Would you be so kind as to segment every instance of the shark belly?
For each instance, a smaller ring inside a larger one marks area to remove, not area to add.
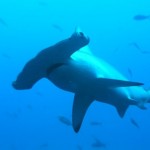
[[[95,78],[95,75],[87,68],[83,66],[78,64],[78,62],[71,62],[67,64],[60,67],[59,67],[52,72],[48,77],[48,79],[52,82],[58,87],[64,90],[69,91],[74,93],[81,88],[83,88],[87,91],[92,88],[91,85],[93,78]]]
[[[58,87],[64,90],[75,93],[79,90],[84,89],[84,91],[90,95],[90,93],[93,97],[93,99],[102,102],[113,105],[114,106],[119,105],[122,103],[129,103],[127,102],[133,99],[135,100],[134,96],[136,92],[135,92],[138,88],[138,91],[142,91],[142,87],[132,87],[128,86],[126,87],[122,86],[114,87],[105,86],[105,81],[99,81],[99,78],[105,79],[117,79],[119,80],[128,81],[127,79],[114,68],[112,66],[108,64],[104,61],[100,59],[98,59],[94,56],[90,54],[85,53],[81,51],[78,51],[73,54],[69,60],[61,66],[52,71],[48,76],[48,79],[52,82]]]
[[[97,77],[101,70],[98,70],[98,72],[95,68],[95,65],[87,64],[86,61],[83,61],[82,63],[75,60],[71,60],[70,62],[65,65],[63,65],[54,70],[50,74],[48,77],[48,79],[56,85],[60,89],[75,93],[79,90],[84,89],[84,92],[85,90],[87,94],[92,95],[95,100],[113,105],[115,105],[119,103],[122,103],[122,101],[127,101],[128,99],[128,88],[124,87],[112,88],[107,87],[103,87],[103,83],[101,86],[101,83],[97,81]]]

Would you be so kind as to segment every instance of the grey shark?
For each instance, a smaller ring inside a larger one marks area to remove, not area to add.
[[[33,81],[30,85],[34,85],[39,78],[36,78],[34,81],[34,72],[31,71],[36,67],[41,66],[39,69],[40,74],[44,74],[39,77],[45,77],[61,89],[74,93],[74,99],[72,113],[72,125],[75,132],[78,132],[80,128],[83,121],[85,115],[89,107],[95,100],[101,102],[114,106],[121,117],[123,117],[126,111],[130,105],[135,105],[142,109],[145,109],[145,103],[150,101],[150,93],[146,91],[140,86],[144,83],[136,82],[131,82],[120,73],[113,67],[105,61],[94,56],[87,45],[89,44],[83,44],[80,48],[73,51],[70,49],[71,53],[67,51],[67,57],[66,55],[65,48],[61,53],[61,49],[55,51],[58,55],[60,52],[63,59],[58,59],[54,53],[50,53],[46,56],[46,60],[44,56],[38,60],[36,64],[30,66],[29,70],[27,65],[25,66],[28,73],[24,70],[13,84],[14,88],[19,89],[27,89],[25,85],[24,79],[28,78],[28,80]],[[40,63],[47,65],[43,67]],[[84,34],[81,31],[80,34]],[[28,87],[31,88],[31,86]]]

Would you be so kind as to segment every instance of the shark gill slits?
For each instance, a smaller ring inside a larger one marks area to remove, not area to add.
[[[63,65],[65,64],[63,63],[59,63],[55,64],[51,66],[47,69],[47,76],[56,69],[62,66]]]

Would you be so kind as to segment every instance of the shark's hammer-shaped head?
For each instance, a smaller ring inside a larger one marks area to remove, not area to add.
[[[47,73],[51,73],[54,70],[62,65],[63,65],[63,63],[67,61],[73,53],[77,51],[81,48],[89,44],[90,41],[88,36],[87,36],[77,27],[75,30],[75,31],[70,37],[59,42],[49,47],[42,50],[33,58],[28,61],[25,65],[22,70],[19,74],[16,80],[12,84],[13,87],[18,90],[30,89],[37,81],[45,77],[47,77]]]

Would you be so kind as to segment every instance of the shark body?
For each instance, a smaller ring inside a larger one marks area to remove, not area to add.
[[[115,106],[121,118],[123,117],[129,105],[135,105],[142,109],[145,109],[144,103],[149,102],[150,94],[141,87],[142,83],[136,82],[131,82],[121,74],[113,67],[103,60],[95,57],[90,51],[89,47],[85,46],[78,51],[71,55],[71,57],[62,65],[57,68],[48,74],[47,78],[57,86],[62,89],[68,91],[75,93],[72,114],[72,122],[74,130],[78,132],[81,126],[83,119],[88,108],[94,100],[101,102],[109,104]]]
[[[44,51],[40,52],[37,56],[26,64],[22,71],[17,78],[17,80],[13,83],[13,87],[18,90],[29,89],[39,80],[44,77],[51,81],[58,87],[62,89],[70,92],[75,93],[73,106],[72,113],[72,123],[74,131],[78,132],[80,128],[87,110],[93,101],[97,101],[109,104],[115,106],[120,116],[123,117],[129,105],[135,105],[142,109],[145,109],[144,103],[149,102],[150,96],[149,92],[145,91],[140,85],[144,85],[138,82],[132,82],[127,79],[114,68],[103,60],[95,57],[90,50],[88,46],[89,40],[82,32],[77,32],[81,37],[78,42],[81,44],[71,44],[71,42],[67,40],[68,44],[62,47],[57,48],[54,46],[52,50]]]

